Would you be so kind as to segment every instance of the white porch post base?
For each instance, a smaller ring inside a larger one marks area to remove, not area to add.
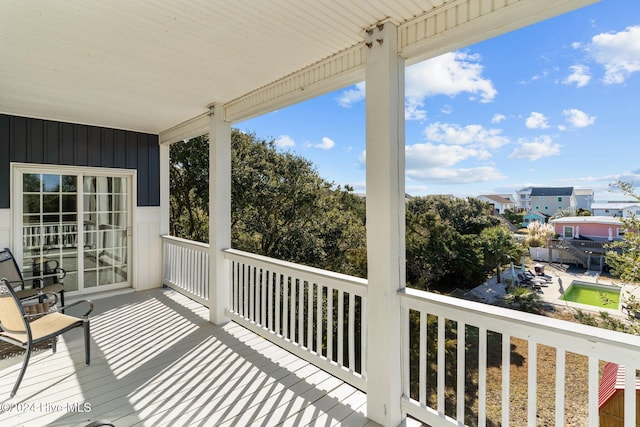
[[[367,347],[367,416],[372,420],[385,426],[397,426],[402,422],[401,403],[401,369],[400,304],[397,291],[405,286],[405,244],[404,135],[404,62],[397,52],[397,27],[389,22],[381,26],[374,27],[367,41],[371,46],[366,53],[366,199],[368,264]]]
[[[228,264],[224,259],[222,250],[231,247],[231,123],[224,121],[224,110],[222,104],[214,104],[211,108],[209,142],[210,170],[209,187],[209,253],[210,261],[209,284],[209,293],[210,321],[216,325],[224,324],[229,320],[224,311],[228,308],[230,283]]]

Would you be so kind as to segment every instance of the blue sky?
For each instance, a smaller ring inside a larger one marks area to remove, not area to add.
[[[640,0],[604,0],[598,3],[529,27],[406,68],[406,191],[412,195],[451,194],[458,196],[511,193],[525,186],[569,186],[594,189],[597,200],[621,199],[620,195],[608,191],[609,184],[618,179],[640,183]],[[233,126],[263,138],[275,139],[279,147],[311,160],[322,177],[337,184],[354,186],[356,192],[365,193],[365,114],[364,87],[361,83]]]

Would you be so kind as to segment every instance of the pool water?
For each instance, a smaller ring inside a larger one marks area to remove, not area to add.
[[[599,285],[573,281],[561,298],[559,299],[603,308],[618,309],[620,297],[620,288],[612,286]]]

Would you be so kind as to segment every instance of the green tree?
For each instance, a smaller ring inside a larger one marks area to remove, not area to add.
[[[492,215],[490,205],[477,199],[465,199],[443,196],[428,196],[414,198],[406,204],[406,239],[407,283],[412,287],[427,290],[449,291],[457,287],[465,287],[475,285],[486,278],[487,270],[484,265],[482,243],[479,235],[484,228],[497,225],[500,221]]]
[[[501,267],[510,262],[514,262],[518,260],[522,254],[522,247],[513,237],[506,227],[502,225],[485,228],[480,235],[484,250],[484,255],[485,265],[490,268],[496,268],[497,282],[501,284]]]
[[[208,242],[209,160],[208,136],[201,136],[190,140],[172,144],[170,148],[170,221],[172,235],[202,242]]]
[[[366,278],[365,208],[364,199],[352,193],[352,187],[342,188],[322,179],[309,161],[299,156],[278,151],[273,141],[262,140],[253,135],[233,129],[231,137],[232,149],[232,192],[231,196],[232,226],[232,247],[239,249],[276,258]],[[173,235],[203,242],[208,242],[208,212],[209,154],[208,135],[171,146],[171,227]]]
[[[612,273],[619,276],[622,281],[630,283],[636,283],[640,282],[640,219],[634,215],[629,218],[621,218],[625,233],[623,239],[620,241],[613,242],[607,245],[608,251],[605,256],[605,261],[610,267]],[[620,181],[612,185],[612,189],[619,189],[626,195],[632,197],[636,200],[640,201],[640,196],[636,195],[632,184]]]

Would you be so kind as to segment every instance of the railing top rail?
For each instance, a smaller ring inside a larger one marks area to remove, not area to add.
[[[640,336],[623,333],[528,313],[431,293],[409,288],[398,291],[404,306],[417,310],[427,310],[431,313],[456,321],[460,320],[472,326],[485,327],[489,330],[535,341],[542,344],[548,344],[543,339],[549,339],[549,344],[587,355],[596,355],[604,360],[618,361],[640,367]]]
[[[261,263],[278,267],[292,271],[296,271],[302,274],[308,274],[342,282],[347,282],[353,285],[361,286],[367,288],[368,280],[344,274],[307,266],[251,253],[233,249],[224,249],[226,259],[251,259]]]
[[[204,249],[209,249],[209,244],[190,240],[177,237],[169,235],[162,235],[161,237],[163,240],[171,242],[176,244],[182,246],[194,247]]]

